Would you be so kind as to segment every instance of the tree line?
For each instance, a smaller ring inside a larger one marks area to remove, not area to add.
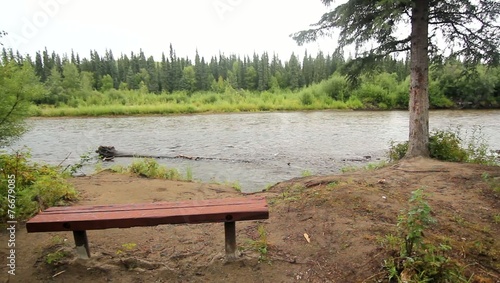
[[[407,90],[409,86],[409,56],[395,57],[388,56],[378,61],[377,65],[366,68],[355,84],[349,85],[344,74],[352,58],[344,59],[344,54],[337,51],[330,55],[320,52],[314,57],[306,51],[302,57],[292,54],[287,61],[282,61],[275,53],[271,56],[266,52],[251,56],[223,55],[213,56],[208,60],[196,53],[194,61],[188,57],[182,58],[177,56],[175,51],[171,45],[168,56],[163,53],[160,62],[152,56],[146,56],[141,49],[138,53],[122,54],[116,58],[111,50],[106,50],[102,57],[96,50],[90,51],[90,57],[83,57],[76,53],[59,55],[46,49],[35,53],[34,59],[28,54],[24,56],[10,49],[3,48],[0,59],[5,66],[8,61],[21,67],[30,66],[39,82],[46,88],[44,94],[34,97],[35,105],[68,105],[78,106],[75,101],[88,100],[96,91],[104,95],[111,90],[159,94],[183,92],[189,95],[196,92],[207,92],[224,93],[227,89],[257,93],[268,92],[299,91],[304,94],[300,103],[309,105],[313,97],[309,97],[308,88],[337,101],[358,100],[358,108],[373,109],[406,109],[408,104]],[[452,57],[431,66],[429,91],[431,107],[436,108],[468,107],[473,108],[496,108],[500,106],[500,69],[477,64],[475,68],[466,67],[460,60]],[[326,86],[318,88],[313,85],[321,85]]]
[[[65,101],[73,90],[89,88],[100,91],[105,91],[113,88],[119,90],[141,90],[153,93],[184,91],[191,93],[199,91],[221,91],[226,85],[238,90],[261,91],[281,89],[296,90],[322,81],[328,78],[335,72],[340,70],[345,63],[344,54],[339,53],[327,54],[320,52],[314,57],[306,52],[301,58],[293,53],[284,63],[275,53],[271,56],[266,52],[251,56],[223,55],[213,56],[207,60],[196,52],[194,60],[177,56],[175,51],[171,45],[168,55],[162,54],[160,61],[151,56],[146,56],[141,49],[138,53],[122,54],[116,58],[111,50],[106,50],[102,56],[95,50],[90,51],[90,57],[86,58],[74,53],[61,55],[45,50],[37,52],[34,59],[28,54],[24,56],[10,49],[3,48],[1,58],[3,62],[14,61],[21,65],[26,61],[34,68],[35,73],[50,91],[50,95],[40,103],[52,104]],[[402,81],[409,74],[408,61],[398,60],[388,57],[383,70],[391,73],[396,72]]]

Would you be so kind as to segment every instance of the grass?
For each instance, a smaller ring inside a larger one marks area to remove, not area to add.
[[[307,170],[303,170],[305,171],[302,171],[301,176],[303,177],[307,177],[312,176],[312,175],[311,171]]]
[[[133,90],[112,90],[102,93],[95,91],[91,93],[85,98],[74,99],[65,104],[61,104],[57,106],[46,105],[32,106],[31,110],[32,116],[51,117],[78,116],[138,115],[155,115],[205,113],[247,112],[274,111],[318,110],[331,109],[349,109],[352,102],[345,102],[333,100],[325,93],[316,93],[304,104],[304,91],[293,92],[289,91],[282,91],[278,94],[267,91],[260,93],[228,89],[224,93],[208,92],[199,92],[190,95],[184,92],[155,94],[149,93],[144,94]]]
[[[193,177],[192,172],[190,168],[187,169],[186,178],[185,180],[176,168],[168,168],[165,166],[159,164],[155,159],[151,158],[143,158],[141,159],[134,159],[130,165],[126,167],[119,165],[115,165],[110,168],[110,170],[116,173],[130,173],[140,177],[153,178],[172,180],[187,181],[191,181]]]
[[[268,248],[267,233],[264,226],[263,225],[259,225],[257,229],[258,235],[258,239],[254,240],[248,240],[248,244],[250,248],[258,252],[259,254],[259,262],[266,262],[270,263],[270,262],[267,256],[268,254]]]

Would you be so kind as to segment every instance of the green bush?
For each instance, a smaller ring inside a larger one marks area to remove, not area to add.
[[[492,165],[496,164],[495,157],[489,149],[486,140],[481,131],[481,127],[475,127],[467,139],[462,138],[459,127],[456,131],[446,130],[437,130],[430,133],[429,144],[430,157],[440,160],[454,162],[467,162],[471,163]],[[398,143],[391,140],[387,157],[392,161],[396,161],[402,159],[405,155],[408,149],[408,141]]]
[[[301,96],[300,98],[302,105],[311,105],[313,102],[313,95],[309,92],[304,92]]]
[[[0,153],[0,167],[2,170],[0,174],[0,183],[3,188],[16,187],[11,191],[4,189],[0,190],[0,218],[3,222],[12,218],[13,215],[16,220],[24,220],[34,215],[40,210],[56,205],[64,205],[77,199],[77,194],[72,185],[65,179],[71,175],[67,174],[62,174],[59,167],[34,163],[29,162],[29,152],[22,152],[20,151],[12,154]]]
[[[424,231],[437,221],[432,217],[431,208],[425,200],[426,196],[421,188],[413,192],[408,202],[410,207],[406,211],[402,211],[398,216],[397,229],[397,235],[388,234],[382,241],[383,244],[391,249],[398,249],[400,250],[391,252],[399,254],[384,261],[387,272],[387,277],[390,282],[394,279],[400,282],[410,280],[406,282],[467,282],[459,266],[448,257],[448,253],[453,248],[447,243],[441,243],[437,245],[425,240]]]
[[[431,157],[439,160],[455,162],[463,162],[467,161],[467,151],[461,147],[462,142],[460,138],[457,133],[449,131],[438,130],[430,134],[429,141],[429,148]]]

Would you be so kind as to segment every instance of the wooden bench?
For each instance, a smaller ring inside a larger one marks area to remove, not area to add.
[[[131,204],[103,205],[83,206],[51,207],[31,218],[26,224],[28,233],[38,232],[73,231],[74,238],[78,255],[83,258],[90,258],[90,253],[86,231],[113,228],[127,228],[141,226],[155,226],[165,224],[191,224],[200,223],[223,222],[225,230],[225,243],[226,257],[230,260],[236,258],[236,234],[235,221],[269,219],[269,212],[266,200],[262,197],[250,197],[248,198],[236,198],[201,200]]]

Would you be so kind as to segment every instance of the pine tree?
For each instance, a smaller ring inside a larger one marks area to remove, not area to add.
[[[50,57],[48,53],[47,49],[46,47],[42,53],[43,55],[42,59],[43,65],[43,70],[42,81],[47,78],[50,74],[52,69],[54,66],[54,64]]]
[[[42,83],[46,81],[47,77],[46,79],[45,73],[43,68],[42,57],[40,53],[41,52],[36,52],[35,59],[35,66],[34,68],[36,76],[40,78],[40,80]]]
[[[152,56],[149,56],[146,62],[146,69],[149,76],[149,81],[147,85],[149,91],[154,93],[158,93],[160,92],[159,73],[157,69],[157,65]]]
[[[195,71],[193,66],[185,66],[183,70],[181,82],[181,88],[186,91],[190,94],[194,92],[196,89],[196,76]]]
[[[301,87],[301,68],[298,59],[295,55],[296,54],[292,53],[288,62],[287,69],[287,71],[286,69],[288,79],[287,81],[288,86],[291,90],[295,90]]]
[[[306,49],[304,56],[302,66],[302,75],[304,79],[304,86],[308,86],[312,84],[314,80],[314,66],[312,58],[308,54]]]
[[[64,89],[62,85],[62,76],[57,69],[58,68],[53,67],[50,74],[46,80],[45,85],[47,91],[47,95],[36,102],[43,104],[49,104],[53,105],[57,103],[57,102],[61,102],[66,103],[68,98]]]
[[[270,74],[269,65],[269,60],[267,52],[264,52],[261,58],[258,71],[258,90],[261,91],[267,90],[269,87]]]
[[[448,51],[454,56],[458,56],[468,65],[473,65],[479,62],[486,62],[497,66],[500,62],[500,28],[497,24],[500,13],[500,2],[496,0],[481,0],[472,2],[468,0],[387,0],[383,1],[361,0],[350,0],[323,15],[314,28],[298,32],[291,36],[300,44],[315,41],[318,37],[330,34],[335,29],[340,29],[339,48],[353,44],[358,48],[369,43],[375,43],[376,47],[359,50],[361,57],[351,61],[347,65],[352,79],[364,67],[371,63],[379,61],[391,53],[411,51],[411,72],[409,112],[409,147],[405,157],[429,156],[429,105],[428,80],[429,58],[442,58]],[[437,41],[440,33],[448,44],[440,46]],[[411,27],[405,35],[404,24],[409,23]],[[334,0],[321,0],[326,5],[330,5]]]

